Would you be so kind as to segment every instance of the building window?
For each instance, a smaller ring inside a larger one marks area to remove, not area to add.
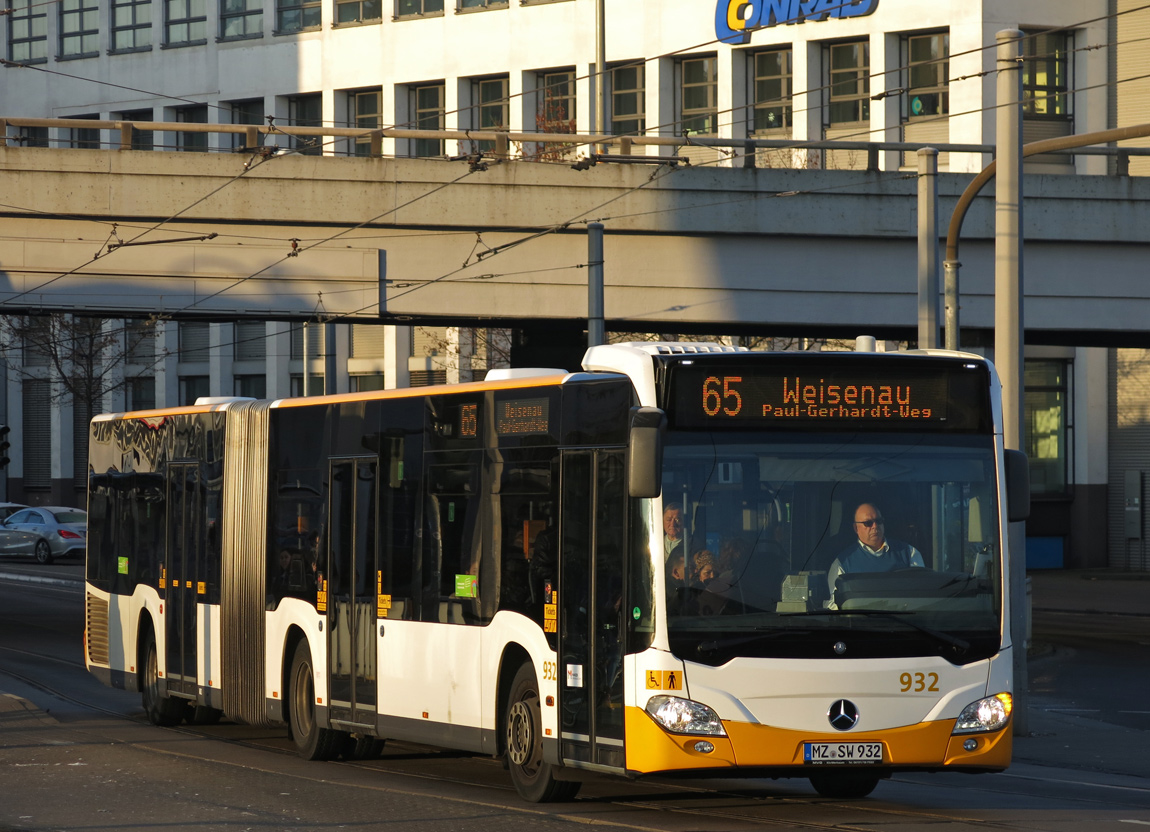
[[[236,361],[261,361],[266,359],[267,349],[267,327],[264,321],[242,321],[235,324],[234,343],[234,357]]]
[[[206,0],[165,0],[165,45],[170,46],[179,46],[205,43],[207,37]]]
[[[154,377],[139,376],[127,380],[127,396],[126,407],[128,411],[143,410],[148,410],[156,408],[155,385]]]
[[[179,380],[181,406],[189,406],[194,405],[197,399],[210,396],[210,376],[182,376]]]
[[[1071,115],[1069,69],[1070,34],[1064,32],[1030,34],[1022,40],[1023,66],[1023,109],[1025,118],[1068,120]]]
[[[319,29],[321,25],[321,0],[276,0],[276,34],[289,34],[309,30]]]
[[[308,391],[304,393],[304,382],[302,374],[293,374],[290,379],[290,393],[291,397],[314,396],[324,395],[325,391],[324,376],[321,374],[311,374],[308,378]]]
[[[112,0],[112,51],[117,52],[149,49],[151,45],[152,21],[152,0]]]
[[[1031,492],[1037,495],[1059,495],[1067,493],[1070,480],[1070,467],[1069,452],[1072,427],[1069,404],[1071,392],[1069,382],[1070,363],[1063,360],[1027,359],[1024,366],[1024,422],[1025,426],[1024,447],[1029,459]]]
[[[239,375],[234,377],[234,395],[237,396],[258,399],[262,399],[266,397],[266,376],[262,374],[256,374],[252,375]]]
[[[20,127],[15,140],[20,146],[29,147],[49,147],[49,132],[47,127]]]
[[[351,392],[362,392],[377,391],[385,389],[385,379],[383,373],[376,373],[372,374],[368,374],[350,375],[350,379]]]
[[[296,96],[289,99],[289,125],[294,126],[317,127],[322,126],[322,94],[317,93],[306,95]],[[322,155],[323,147],[323,138],[319,136],[292,136],[292,150],[305,155]]]
[[[843,125],[869,124],[870,83],[869,54],[869,40],[848,43],[832,44],[829,48],[830,78],[828,126],[832,128]]]
[[[307,325],[293,326],[291,332],[291,359],[302,359],[304,355],[305,335],[306,330],[307,356],[310,360],[321,357],[324,353],[323,346],[325,326],[321,324],[313,323]]]
[[[576,127],[575,71],[567,70],[539,74],[539,96],[536,111],[536,127],[539,132],[560,133],[575,133]]]
[[[645,131],[645,65],[641,64],[613,68],[610,73],[611,95],[610,131],[612,135],[643,135]]]
[[[155,322],[150,320],[128,320],[125,325],[125,335],[126,361],[130,364],[150,366],[156,361],[155,338]]]
[[[717,58],[707,57],[682,59],[679,63],[680,74],[681,126],[681,135],[713,135],[717,133]]]
[[[904,119],[910,121],[926,118],[935,118],[949,113],[949,35],[945,33],[914,35],[906,37],[907,51],[907,71],[906,92],[904,96]]]
[[[68,146],[72,148],[97,149],[101,148],[101,131],[97,128],[68,128]],[[87,119],[97,119],[96,115],[80,115],[76,116],[68,116],[68,118]]]
[[[443,83],[412,86],[409,91],[409,99],[411,111],[414,117],[414,128],[422,130],[445,130],[445,88]],[[442,139],[423,138],[414,140],[412,146],[414,157],[434,157],[444,155],[444,143]]]
[[[37,63],[47,61],[47,10],[48,6],[37,0],[10,0],[8,7],[10,11],[9,21],[9,58],[13,61]]]
[[[208,150],[208,132],[180,131],[177,135],[177,151],[203,152]],[[206,124],[208,120],[208,109],[206,105],[195,105],[176,109],[176,121],[181,123],[198,124]]]
[[[24,379],[22,385],[22,413],[23,417],[22,440],[24,490],[49,490],[52,482],[52,454],[53,442],[51,412],[51,386],[49,381],[42,379]]]
[[[99,46],[99,13],[98,0],[60,0],[59,14],[60,38],[60,58],[90,57],[98,54]]]
[[[483,9],[504,8],[508,8],[508,0],[459,0],[459,11],[478,9]]]
[[[793,62],[793,50],[789,48],[763,51],[755,53],[753,59],[752,102],[752,134],[756,136],[789,135],[792,128]]]
[[[152,131],[132,129],[131,150],[154,150],[154,135]],[[153,118],[153,111],[149,109],[143,109],[119,112],[116,116],[117,120],[135,122],[150,122]]]
[[[400,17],[423,16],[443,13],[444,7],[443,0],[398,0],[396,8],[396,15]]]
[[[384,358],[387,354],[387,335],[384,327],[364,324],[352,324],[350,331],[350,358]]]
[[[446,370],[426,370],[416,371],[414,370],[410,372],[410,387],[421,387],[448,383]]]
[[[219,29],[221,39],[238,39],[253,38],[262,36],[263,23],[263,0],[220,0],[219,13],[220,20]]]
[[[179,362],[207,362],[210,357],[210,324],[205,322],[181,322],[178,329],[179,345]]]
[[[382,125],[382,93],[380,89],[352,92],[348,94],[349,109],[353,115],[351,120],[354,127],[369,130],[379,129]],[[359,156],[371,156],[371,139],[370,135],[356,136],[352,150],[352,155]]]
[[[382,18],[382,0],[336,0],[335,9],[335,25],[340,25],[369,22],[380,22]]]
[[[248,99],[250,100],[235,101],[228,104],[231,124],[240,125],[261,125],[264,121],[264,99]],[[236,132],[231,138],[233,149],[247,148],[247,136]],[[261,140],[257,138],[256,145],[260,144]]]
[[[509,82],[507,76],[493,78],[477,79],[472,84],[473,98],[476,109],[475,116],[477,129],[492,131],[507,131],[509,127]],[[481,152],[489,152],[495,149],[495,141],[479,141],[477,146]]]

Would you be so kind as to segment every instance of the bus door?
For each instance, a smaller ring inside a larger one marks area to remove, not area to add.
[[[621,768],[625,765],[623,741],[623,576],[626,506],[623,451],[565,451],[562,458],[560,535],[562,543],[558,592],[560,612],[560,656],[561,756],[568,761],[578,761]]]
[[[334,720],[374,726],[377,702],[376,641],[375,633],[377,587],[376,546],[377,462],[375,457],[331,460],[330,478],[328,610],[330,693],[331,716]]]
[[[167,489],[167,541],[163,580],[166,603],[165,615],[166,663],[165,669],[168,691],[197,694],[197,591],[203,576],[199,575],[206,532],[200,472],[198,463],[173,463],[168,466]]]

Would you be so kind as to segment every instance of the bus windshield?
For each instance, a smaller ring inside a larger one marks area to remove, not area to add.
[[[939,655],[958,665],[992,656],[1000,648],[1001,574],[995,458],[993,436],[928,433],[826,433],[768,435],[739,431],[686,431],[669,433],[664,465],[663,493],[664,519],[679,514],[664,542],[668,629],[672,651],[683,660],[718,665],[739,657],[848,658]]]

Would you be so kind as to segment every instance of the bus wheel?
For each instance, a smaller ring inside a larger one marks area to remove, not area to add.
[[[556,767],[543,761],[541,714],[538,687],[533,666],[528,663],[520,667],[513,681],[505,715],[506,745],[506,757],[512,782],[520,796],[530,802],[561,802],[573,799],[578,792],[581,782],[557,780],[554,775]]]
[[[342,732],[319,727],[315,711],[315,694],[312,665],[308,643],[302,639],[296,647],[290,672],[289,727],[299,755],[306,760],[325,760],[334,758],[341,750],[345,736]]]
[[[160,693],[160,675],[158,665],[158,654],[154,632],[149,628],[146,633],[143,648],[143,676],[141,689],[143,706],[146,716],[153,725],[168,726],[179,724],[184,716],[186,703],[182,700],[171,698]]]
[[[864,774],[834,773],[812,774],[809,779],[812,785],[819,794],[824,797],[840,799],[859,799],[867,796],[875,789],[880,779],[879,775]]]

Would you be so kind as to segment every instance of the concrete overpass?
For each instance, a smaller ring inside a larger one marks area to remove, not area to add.
[[[60,309],[121,316],[162,314],[176,318],[313,318],[458,325],[576,321],[586,316],[586,221],[604,222],[607,328],[646,331],[860,334],[913,340],[916,332],[916,180],[914,172],[840,171],[642,164],[603,164],[577,171],[567,163],[409,159],[40,148],[0,145],[0,311],[12,313]],[[1125,176],[1026,176],[1026,339],[1028,344],[1150,345],[1150,180]],[[962,239],[962,322],[964,345],[984,342],[993,325],[993,189],[989,187],[967,216]],[[945,221],[970,175],[940,174],[940,217]],[[378,251],[386,250],[386,281],[379,287]]]

